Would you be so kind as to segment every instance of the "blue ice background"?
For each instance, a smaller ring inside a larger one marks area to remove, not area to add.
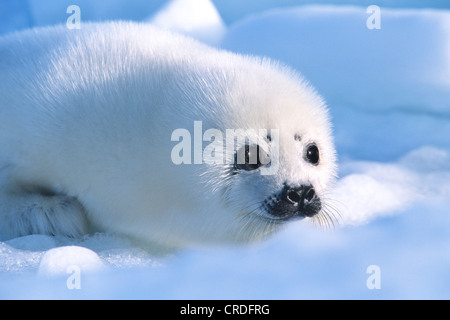
[[[184,250],[168,257],[154,257],[126,239],[108,235],[98,235],[76,241],[36,236],[0,243],[0,298],[138,298],[161,299],[303,299],[328,298],[371,299],[450,299],[450,93],[450,18],[448,1],[377,1],[383,10],[381,30],[367,30],[365,8],[373,3],[369,1],[345,1],[358,7],[332,8],[325,6],[305,9],[296,7],[311,1],[253,1],[222,0],[214,2],[228,29],[219,46],[237,52],[269,56],[290,65],[302,73],[328,101],[333,118],[341,168],[336,197],[346,206],[344,226],[333,231],[321,231],[301,223],[295,224],[266,242],[243,247],[199,248]],[[166,1],[122,1],[0,0],[0,34],[29,27],[66,22],[68,5],[77,4],[82,8],[82,20],[132,19],[140,22],[158,11]],[[51,249],[62,245],[76,245],[92,249],[108,266],[104,271],[83,274],[81,290],[68,290],[66,283],[67,275],[38,276],[42,257]],[[381,270],[381,290],[368,290],[366,268],[377,264]],[[415,10],[392,10],[387,7],[407,7]],[[436,10],[425,10],[423,5],[433,5]],[[342,4],[342,1],[321,1],[330,4]]]

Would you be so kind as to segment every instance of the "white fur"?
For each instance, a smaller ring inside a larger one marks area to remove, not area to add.
[[[319,196],[323,196],[333,181],[335,172],[335,157],[328,115],[321,98],[291,70],[267,60],[241,56],[211,48],[188,38],[156,29],[148,25],[128,23],[106,23],[102,24],[83,24],[81,30],[69,30],[62,26],[27,31],[0,38],[0,235],[4,238],[34,233],[55,234],[74,236],[87,232],[87,221],[101,230],[122,233],[170,246],[180,246],[193,243],[245,241],[266,236],[277,227],[259,219],[243,219],[257,204],[287,181],[294,184],[311,183]],[[203,129],[280,129],[280,169],[276,175],[264,176],[255,171],[229,176],[223,165],[173,165],[170,156],[175,143],[170,140],[172,131],[182,127],[192,131],[195,120],[203,120]],[[313,166],[303,160],[304,147],[311,141],[317,142],[321,153],[320,166]],[[294,134],[301,134],[302,142],[294,141]]]

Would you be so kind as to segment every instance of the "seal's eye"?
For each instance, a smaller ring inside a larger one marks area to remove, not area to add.
[[[252,144],[254,145],[246,145],[242,147],[236,152],[234,165],[236,169],[251,171],[249,170],[255,170],[267,163],[266,154],[261,152],[259,145]]]
[[[307,147],[305,157],[307,161],[314,165],[317,165],[319,162],[319,151],[318,147],[314,144],[311,144]]]

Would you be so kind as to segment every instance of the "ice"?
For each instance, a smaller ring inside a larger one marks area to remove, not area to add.
[[[223,42],[223,48],[248,54],[265,55],[289,64],[301,72],[324,95],[331,106],[347,106],[375,111],[386,110],[407,110],[415,112],[428,112],[445,116],[450,116],[450,12],[433,10],[395,10],[383,8],[381,12],[381,29],[367,29],[366,22],[370,15],[362,7],[342,7],[311,6],[275,10],[252,16],[231,26]]]
[[[245,19],[246,17],[268,11],[274,8],[290,8],[304,5],[315,4],[326,5],[326,4],[339,6],[346,5],[352,5],[367,8],[368,6],[376,4],[384,8],[429,8],[450,9],[450,3],[446,0],[435,0],[431,1],[415,0],[383,0],[379,1],[367,0],[262,0],[213,0],[213,1],[226,23],[229,24]]]
[[[450,258],[446,253],[448,249],[450,220],[445,209],[450,203],[449,199],[436,203],[418,202],[415,207],[407,212],[385,218],[363,226],[325,231],[312,228],[300,222],[292,224],[283,232],[268,241],[248,246],[188,249],[178,253],[163,266],[126,269],[109,268],[94,274],[81,272],[81,290],[69,290],[66,285],[69,275],[47,279],[27,273],[18,276],[13,273],[0,275],[0,298],[26,298],[33,297],[58,298],[93,298],[108,299],[112,298],[147,299],[368,299],[433,299],[437,298],[448,299],[450,295],[448,289]],[[377,265],[381,270],[381,290],[369,290],[366,285],[368,276],[367,267]]]
[[[215,7],[210,0],[173,0],[167,4],[164,8],[155,15],[148,19],[149,22],[161,28],[167,29],[188,35],[210,44],[215,44],[219,43],[226,30],[226,28],[220,16]]]
[[[38,276],[43,277],[51,277],[63,275],[70,273],[78,268],[84,272],[100,272],[105,266],[99,256],[93,251],[84,247],[76,246],[65,246],[51,249],[46,252],[41,259],[38,270]]]
[[[33,23],[33,21],[28,5],[27,0],[16,0],[14,1],[0,1],[0,34],[9,32],[13,30],[25,29],[31,27]]]
[[[70,5],[76,5],[80,7],[82,21],[105,21],[117,19],[141,21],[157,10],[167,2],[164,0],[154,0],[150,1],[142,0],[129,0],[125,1],[119,0],[110,0],[106,1],[98,0],[93,1],[91,0],[28,0],[29,6],[34,22],[34,26],[41,26],[65,23],[69,15],[66,11]],[[4,1],[8,2],[10,0],[0,0]]]
[[[335,206],[339,208],[341,215],[341,224],[346,225],[360,225],[378,217],[396,213],[410,207],[416,202],[427,199],[431,202],[450,198],[450,181],[449,152],[431,147],[423,147],[409,153],[394,163],[382,163],[363,161],[348,161],[342,165],[341,170],[344,174],[338,183],[331,198],[338,202]]]
[[[0,0],[0,33],[36,26],[66,22],[66,8],[73,3],[81,7],[82,20],[132,19],[141,22],[153,16],[153,23],[185,33],[229,50],[247,54],[263,55],[290,65],[312,83],[326,100],[332,114],[339,159],[339,177],[334,191],[327,196],[332,211],[339,210],[339,224],[334,230],[321,230],[306,221],[290,224],[286,229],[266,241],[249,245],[224,247],[198,247],[157,254],[144,245],[121,235],[100,233],[76,239],[35,235],[0,242],[0,299],[50,298],[209,299],[314,299],[318,298],[359,299],[448,299],[450,275],[450,214],[450,15],[450,10],[392,9],[381,6],[381,30],[369,30],[366,26],[368,1],[346,1],[360,7],[312,6],[295,6],[307,1],[284,0],[280,1],[191,0],[159,1],[90,1],[48,0],[10,1]],[[389,6],[405,7],[432,6],[449,9],[448,2],[386,1]],[[381,274],[381,290],[369,290],[366,284],[370,265],[380,266]],[[74,266],[79,266],[81,289],[69,289],[68,284]]]

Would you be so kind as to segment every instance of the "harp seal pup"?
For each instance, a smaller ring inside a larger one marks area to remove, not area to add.
[[[74,237],[96,230],[122,234],[169,247],[179,247],[196,244],[245,242],[266,237],[289,221],[304,218],[325,223],[332,217],[327,211],[327,192],[335,179],[335,152],[329,116],[323,100],[298,74],[286,67],[266,59],[239,55],[209,47],[192,39],[144,24],[123,22],[83,24],[81,30],[69,30],[63,26],[35,29],[0,37],[0,236],[4,239],[38,233]],[[202,148],[221,141],[206,134],[210,128],[225,134],[229,130],[252,132],[243,139],[235,138],[234,152],[223,152],[224,163],[189,160],[195,151],[180,147],[198,144],[197,124],[201,124],[200,143]],[[173,134],[178,131],[193,133],[192,142],[185,136]],[[263,174],[263,169],[277,169],[270,174]],[[273,161],[276,148],[276,167]]]

